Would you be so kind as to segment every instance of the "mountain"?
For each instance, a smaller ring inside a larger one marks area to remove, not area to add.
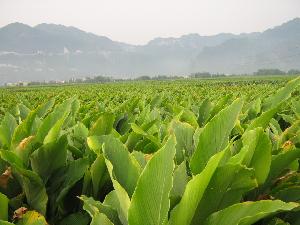
[[[197,71],[199,70],[212,72],[233,73],[250,73],[262,68],[277,68],[283,70],[288,70],[292,68],[299,69],[300,67],[300,19],[297,18],[274,28],[266,30],[258,35],[250,37],[246,36],[243,38],[229,40],[217,46],[208,47],[203,49],[195,59],[193,60],[191,68],[192,71]]]
[[[156,38],[145,45],[132,45],[114,41],[106,37],[97,35],[80,30],[74,27],[67,27],[62,25],[48,24],[41,24],[33,27],[20,23],[12,23],[0,29],[0,83],[21,81],[63,80],[78,77],[101,75],[113,76],[118,78],[133,77],[144,75],[157,75],[161,74],[180,75],[203,71],[234,74],[249,73],[261,68],[276,68],[284,70],[291,69],[300,69],[300,19],[297,18],[288,22],[260,33],[253,33],[236,35],[228,33],[224,33],[211,36],[202,36],[198,34],[192,34],[184,35],[178,38]]]

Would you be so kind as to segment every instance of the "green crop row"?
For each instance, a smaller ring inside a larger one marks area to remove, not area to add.
[[[0,125],[0,224],[39,225],[53,224],[64,225],[112,224],[119,225],[200,225],[300,224],[300,176],[299,169],[300,147],[300,106],[299,91],[300,77],[288,82],[284,79],[273,81],[197,81],[151,82],[35,88],[2,89],[2,113]]]

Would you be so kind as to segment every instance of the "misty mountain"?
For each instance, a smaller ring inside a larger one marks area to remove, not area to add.
[[[300,19],[297,18],[282,25],[265,31],[255,36],[246,36],[243,38],[229,40],[217,46],[209,47],[204,48],[192,62],[191,70],[196,71],[200,70],[212,72],[233,73],[250,73],[262,68],[277,68],[283,70],[288,70],[292,68],[299,69],[300,67]]]
[[[113,76],[118,78],[133,77],[144,75],[152,76],[161,74],[174,75],[182,75],[194,72],[208,71],[208,72],[236,74],[241,73],[250,73],[262,68],[275,68],[286,70],[293,68],[300,69],[300,19],[295,19],[279,26],[260,33],[241,34],[237,35],[226,33],[210,36],[202,36],[198,34],[192,34],[184,35],[178,38],[156,38],[145,45],[132,45],[114,41],[106,37],[85,32],[74,27],[67,27],[62,25],[48,24],[41,24],[34,27],[19,23],[10,24],[0,29],[0,83],[17,81],[48,80],[64,80],[73,77],[79,77],[101,75]]]

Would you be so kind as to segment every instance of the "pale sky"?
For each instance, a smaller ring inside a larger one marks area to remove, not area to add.
[[[261,31],[280,24],[296,17],[300,17],[300,0],[185,0],[83,0],[0,0],[0,27],[1,27],[13,22],[20,22],[34,26],[41,23],[50,23],[61,24],[69,26],[74,26],[83,30],[108,37],[116,41],[120,41],[135,44],[143,44],[156,37],[178,37],[185,34],[192,33],[198,33],[201,35],[210,35],[223,32],[237,33]]]

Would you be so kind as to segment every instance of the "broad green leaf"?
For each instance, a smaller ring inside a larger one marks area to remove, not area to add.
[[[278,139],[278,143],[280,147],[284,146],[285,143],[292,142],[292,144],[297,144],[299,142],[298,133],[300,129],[300,120],[296,120],[298,121],[293,122],[291,126],[284,130],[284,132],[282,132]]]
[[[45,219],[42,215],[35,211],[29,211],[25,213],[19,221],[18,219],[17,225],[48,225],[48,224]]]
[[[222,166],[218,167],[213,175],[210,182],[205,191],[196,211],[191,224],[197,225],[198,224],[203,224],[203,221],[212,213],[223,209],[233,204],[239,203],[246,192],[253,189],[257,187],[257,183],[255,179],[255,175],[253,169],[245,168],[247,167],[237,164],[235,165],[229,164]]]
[[[174,170],[173,181],[173,185],[172,189],[170,193],[171,206],[174,206],[174,204],[178,203],[178,202],[181,198],[184,192],[186,185],[187,184],[189,180],[189,175],[188,177],[186,166],[186,162],[184,161]]]
[[[8,149],[10,148],[11,141],[14,131],[17,126],[17,124],[15,118],[10,114],[8,113],[7,112],[1,122],[0,129],[0,143]]]
[[[8,220],[8,206],[9,200],[6,195],[5,195],[0,192],[0,210],[1,208],[0,213],[0,220]]]
[[[278,110],[278,107],[276,107],[264,112],[259,116],[254,119],[247,128],[246,131],[248,131],[254,129],[258,127],[266,128],[270,121]]]
[[[133,193],[140,175],[141,169],[138,163],[132,155],[129,152],[126,147],[122,142],[117,139],[109,135],[105,137],[105,143],[103,149],[105,158],[109,160],[113,166],[113,171],[116,179],[131,197]]]
[[[44,142],[45,137],[47,137],[46,142],[48,142],[52,139],[53,141],[53,138],[57,137],[57,133],[58,133],[61,127],[61,124],[65,121],[61,121],[63,120],[69,115],[71,108],[72,103],[74,100],[74,98],[71,98],[64,101],[64,102],[59,105],[57,105],[54,109],[43,121],[37,132],[36,137],[37,141],[42,142],[40,143]],[[48,137],[46,136],[49,135]]]
[[[270,215],[273,215],[280,212],[284,211],[288,211],[300,206],[296,203],[286,203],[279,200],[272,201],[270,200],[264,200],[266,201],[249,202],[245,202],[236,204],[215,213],[210,216],[205,223],[205,225],[217,225],[221,224],[232,225],[250,225]]]
[[[271,194],[277,199],[279,199],[286,202],[299,202],[300,200],[300,187],[299,185],[295,186],[297,185],[293,186],[292,186],[279,191],[274,194]]]
[[[181,112],[179,120],[183,122],[185,122],[189,124],[195,128],[195,130],[198,126],[198,123],[197,118],[193,112],[189,110],[185,109]]]
[[[118,212],[122,212],[122,207],[121,209],[122,205],[120,203],[118,195],[116,190],[111,191],[109,194],[107,194],[103,203],[105,205],[109,206]],[[126,224],[127,224],[127,221],[123,222]]]
[[[18,104],[18,106],[20,114],[21,120],[23,120],[27,117],[31,110],[23,104]]]
[[[21,168],[24,166],[23,163],[23,162],[14,152],[7,150],[0,150],[0,155],[1,159],[2,159],[11,165],[16,165]]]
[[[161,144],[159,140],[157,139],[159,138],[157,138],[143,130],[142,128],[137,125],[133,123],[131,125],[132,130],[136,133],[136,134],[144,136],[146,138],[152,142],[159,147],[161,146]]]
[[[300,78],[298,77],[288,82],[284,87],[280,89],[274,94],[264,100],[263,105],[263,109],[264,111],[276,107],[281,103],[286,100],[291,96],[291,94],[300,83]]]
[[[92,218],[97,214],[101,213],[105,214],[108,219],[115,225],[120,225],[122,224],[119,219],[118,216],[117,211],[111,207],[93,199],[85,196],[80,196],[82,197],[78,197],[85,203],[83,205],[83,209],[89,213],[90,217],[92,217]]]
[[[12,138],[11,145],[13,149],[17,147],[24,139],[30,137],[32,134],[33,125],[35,121],[36,115],[36,111],[31,111],[24,121],[22,121],[22,123],[18,125],[14,131],[14,133]]]
[[[293,149],[291,150],[282,152],[277,155],[272,157],[270,172],[269,174],[265,185],[268,185],[274,179],[281,175],[282,171],[288,167],[292,162],[298,158],[300,158],[300,149]]]
[[[87,138],[89,130],[88,132],[88,130],[83,123],[80,122],[78,123],[74,126],[74,136],[78,137]]]
[[[252,119],[254,118],[260,113],[261,109],[261,98],[259,97],[257,98],[248,104],[247,107],[248,119]]]
[[[69,215],[65,217],[60,221],[59,220],[58,225],[89,225],[90,223],[90,219],[88,214],[86,213],[81,212],[77,212]]]
[[[271,220],[267,225],[290,225],[290,223],[284,221],[278,218],[275,218]]]
[[[87,143],[89,148],[97,154],[100,154],[102,152],[102,148],[105,140],[105,136],[103,135],[101,136],[91,136],[87,137]]]
[[[149,131],[154,124],[158,122],[157,121],[156,119],[146,123],[145,123],[140,127],[133,125],[134,120],[130,125],[130,128],[132,128],[132,125],[134,130],[136,127],[136,132],[131,132],[128,137],[126,143],[126,145],[129,151],[132,151],[136,145],[138,141],[139,141],[142,139],[143,135],[147,135],[147,131]],[[143,134],[140,134],[141,133]]]
[[[53,142],[55,142],[59,136],[60,134],[60,132],[65,121],[66,117],[66,115],[65,114],[62,118],[57,121],[56,122],[48,132],[48,133],[45,137],[43,143],[43,144],[47,144]]]
[[[147,155],[141,152],[135,151],[134,150],[131,154],[136,160],[139,164],[142,169],[144,169],[147,163],[146,156]]]
[[[161,104],[162,100],[161,96],[157,94],[155,97],[153,97],[150,103],[150,105],[151,109],[152,109],[159,106]]]
[[[199,108],[198,121],[199,126],[202,127],[205,125],[210,116],[210,113],[213,107],[213,106],[209,99],[208,98],[204,100],[201,104]]]
[[[0,220],[0,224],[3,225],[13,225],[15,224],[2,220]]]
[[[203,170],[207,163],[210,157],[216,153],[224,149],[228,143],[230,133],[236,123],[243,104],[243,101],[240,99],[236,99],[233,103],[222,110],[208,123],[205,126],[200,134],[198,145],[191,159],[190,164],[191,169],[194,174],[198,174]]]
[[[89,161],[85,158],[81,158],[70,162],[67,166],[66,172],[65,172],[64,176],[64,180],[62,185],[61,186],[62,188],[57,198],[57,202],[61,201],[65,196],[68,192],[75,184],[77,182],[83,177],[89,165]]]
[[[35,136],[28,136],[28,137],[23,139],[19,144],[18,146],[13,149],[13,151],[23,162],[23,163],[26,167],[29,166],[29,158],[31,154],[36,148],[36,141]]]
[[[38,117],[42,118],[43,117],[44,117],[53,106],[55,102],[55,100],[53,97],[52,99],[43,104],[39,105],[37,108],[37,113]]]
[[[105,160],[102,154],[99,154],[96,159],[91,166],[90,171],[91,175],[91,179],[93,188],[93,195],[94,197],[98,196],[100,190],[104,184],[104,182],[106,182],[108,174],[107,171],[106,167]]]
[[[55,170],[61,167],[65,166],[67,157],[67,144],[68,144],[66,135],[61,137],[58,141],[43,145],[32,153],[30,158],[32,170],[35,172],[43,179],[44,183],[48,183],[47,182],[49,178]]]
[[[167,219],[170,205],[169,195],[172,187],[172,176],[174,167],[174,163],[173,159],[175,155],[175,147],[176,143],[174,137],[171,137],[167,142],[160,150],[155,153],[144,169],[138,181],[137,186],[133,195],[131,203],[128,214],[128,220],[130,225],[137,225],[144,224],[159,225],[165,223]]]
[[[170,129],[170,133],[174,133],[176,138],[177,143],[176,146],[176,160],[177,164],[180,164],[184,159],[184,155],[190,156],[192,155],[194,147],[193,141],[194,129],[191,125],[178,121],[173,121],[171,124]]]
[[[212,118],[217,114],[228,105],[232,97],[230,94],[229,95],[225,95],[223,98],[221,95],[221,99],[214,105],[213,106],[211,110],[210,111],[210,118]]]
[[[255,172],[255,176],[259,185],[263,184],[267,177],[269,173],[271,162],[271,150],[272,146],[268,136],[264,132],[262,128],[258,128],[244,133],[242,140],[244,146],[238,154],[234,156],[230,159],[230,163],[239,163],[245,165],[250,168],[254,168]]]
[[[110,134],[112,130],[114,122],[114,115],[110,113],[102,113],[99,118],[94,124],[92,127],[89,132],[89,136],[93,136],[95,135],[97,136]]]
[[[21,184],[26,196],[27,201],[31,208],[39,212],[44,215],[46,214],[47,203],[48,201],[48,196],[46,192],[46,189],[42,180],[35,172],[29,170],[23,169],[17,166],[12,166],[13,170],[13,175],[17,177],[17,178]]]
[[[130,199],[127,192],[126,191],[114,177],[113,166],[109,160],[105,160],[108,171],[110,175],[117,198],[119,207],[117,209],[120,220],[123,223],[121,224],[127,225],[128,223],[128,212],[130,204]]]
[[[170,216],[169,225],[187,225],[191,224],[193,218],[196,212],[198,205],[203,197],[203,195],[208,185],[224,154],[224,151],[222,151],[211,157],[206,166],[202,172],[191,179],[186,186],[185,190],[180,202],[175,207],[171,212]]]
[[[114,225],[107,217],[105,214],[100,213],[96,213],[93,217],[90,225]]]

